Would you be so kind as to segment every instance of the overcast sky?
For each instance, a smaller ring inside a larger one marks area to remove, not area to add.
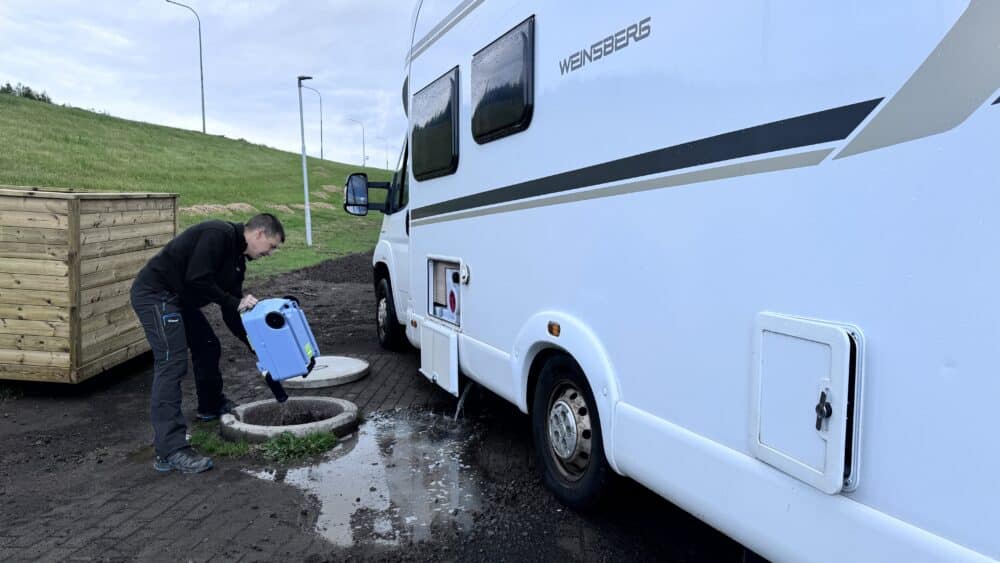
[[[224,135],[295,152],[301,151],[296,76],[302,74],[315,77],[307,84],[323,93],[324,154],[327,159],[361,164],[361,127],[347,118],[363,121],[369,163],[374,166],[394,165],[406,126],[401,104],[401,89],[413,2],[402,0],[185,0],[201,17],[207,133]],[[0,82],[22,83],[48,93],[55,103],[102,111],[118,117],[195,130],[201,130],[197,21],[190,10],[158,0],[0,0]],[[320,155],[319,101],[316,93],[303,89],[308,154]]]

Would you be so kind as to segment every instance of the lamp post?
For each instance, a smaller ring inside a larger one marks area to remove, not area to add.
[[[306,242],[307,246],[311,246],[312,242],[311,231],[311,221],[309,201],[307,163],[305,139],[304,134],[304,122],[301,90],[303,81],[312,79],[312,76],[297,76],[299,105],[300,107],[300,126],[302,146],[302,163],[304,190],[304,206],[306,234]]]
[[[364,125],[361,121],[351,118],[346,118],[350,121],[357,123],[361,126],[362,130],[362,139],[363,161],[363,169],[365,169],[367,160],[365,148],[365,130]]]
[[[188,9],[195,15],[198,26],[199,52],[199,64],[201,87],[201,105],[202,111],[203,133],[206,134],[205,115],[204,88],[203,59],[202,56],[202,42],[200,18],[195,10],[189,6],[173,0],[164,0],[168,3],[174,4]]]
[[[323,145],[323,121],[322,98],[321,93],[317,90],[313,88],[303,85],[302,87],[312,91],[316,93],[319,97],[320,111],[320,124],[321,132],[320,136],[321,144],[321,160],[324,160]]]

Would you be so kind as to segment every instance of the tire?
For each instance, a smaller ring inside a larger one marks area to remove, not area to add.
[[[376,285],[376,327],[379,344],[385,349],[397,350],[401,347],[404,336],[402,327],[399,323],[396,313],[390,284],[388,278],[381,278]]]
[[[613,473],[605,457],[599,415],[591,390],[582,371],[571,357],[560,355],[548,359],[541,369],[535,390],[531,413],[535,448],[544,483],[562,503],[574,509],[583,511],[600,505],[612,481]]]

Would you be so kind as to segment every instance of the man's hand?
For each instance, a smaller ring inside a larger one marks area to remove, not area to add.
[[[248,294],[241,299],[238,308],[238,312],[242,313],[248,311],[254,307],[258,303],[258,299],[251,294]]]

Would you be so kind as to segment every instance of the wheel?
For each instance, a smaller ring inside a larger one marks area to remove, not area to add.
[[[539,374],[532,406],[532,421],[534,442],[544,483],[561,502],[574,509],[585,510],[599,504],[610,483],[613,473],[605,457],[599,416],[591,390],[582,371],[573,359],[567,356],[555,356],[546,361]]]
[[[387,278],[381,278],[376,287],[376,321],[379,344],[384,348],[392,350],[398,349],[402,343],[403,337],[403,328],[399,323],[396,313],[390,285]]]

